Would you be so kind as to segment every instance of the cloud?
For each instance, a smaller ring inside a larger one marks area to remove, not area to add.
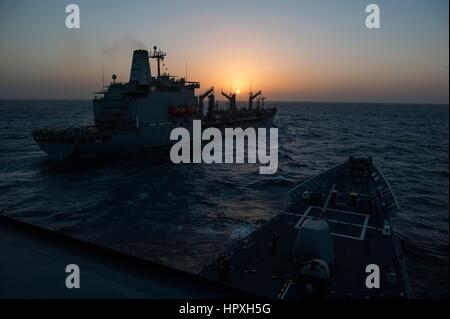
[[[136,49],[144,49],[149,48],[144,42],[134,38],[128,36],[117,40],[109,44],[104,46],[103,52],[107,57],[111,58],[115,58],[119,57],[128,56]]]

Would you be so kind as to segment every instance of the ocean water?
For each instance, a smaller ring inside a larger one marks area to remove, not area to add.
[[[61,165],[51,162],[33,141],[30,132],[35,127],[93,124],[91,101],[10,101],[0,101],[0,213],[12,217],[131,254],[190,271],[197,272],[231,243],[257,228],[287,205],[287,191],[303,180],[344,160],[351,154],[367,153],[372,154],[376,163],[385,173],[403,209],[393,220],[395,229],[399,234],[406,259],[414,295],[418,297],[448,297],[449,183],[449,110],[448,106],[424,105],[397,105],[322,103],[273,103],[280,109],[274,123],[279,129],[279,169],[275,175],[259,175],[258,170],[259,164],[221,165],[173,165],[166,154],[139,154],[108,161],[93,161]]]

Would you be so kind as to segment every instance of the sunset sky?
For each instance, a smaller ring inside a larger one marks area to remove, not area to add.
[[[213,84],[218,92],[221,88],[241,91],[241,98],[245,100],[251,81],[254,89],[262,89],[267,99],[275,101],[319,101],[448,103],[449,99],[449,25],[447,0],[399,0],[373,1],[349,0],[343,1],[289,0],[166,1],[42,1],[0,0],[0,98],[91,98],[91,93],[101,88],[103,67],[106,81],[116,72],[119,81],[128,81],[132,50],[139,48],[150,48],[156,45],[167,53],[166,66],[171,74],[184,76],[186,62],[188,66],[188,80],[200,81],[204,90]],[[365,6],[375,2],[381,7],[381,29],[371,31],[365,27]],[[79,4],[81,12],[81,28],[69,30],[65,26],[65,6],[70,3]],[[152,61],[153,75],[157,69]]]

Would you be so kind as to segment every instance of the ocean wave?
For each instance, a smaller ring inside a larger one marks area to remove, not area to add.
[[[189,271],[198,271],[221,249],[255,229],[283,209],[288,190],[303,180],[339,163],[354,153],[370,153],[389,179],[402,207],[402,212],[394,218],[395,229],[399,235],[416,297],[448,297],[448,107],[430,107],[411,105],[365,105],[338,103],[280,103],[276,121],[279,132],[279,169],[274,176],[259,175],[259,165],[250,164],[234,165],[173,165],[166,153],[127,155],[117,159],[85,161],[68,164],[55,164],[44,155],[33,142],[30,131],[37,127],[68,125],[74,126],[92,123],[92,110],[90,101],[1,101],[0,106],[0,211],[10,216],[141,257],[154,260]]]

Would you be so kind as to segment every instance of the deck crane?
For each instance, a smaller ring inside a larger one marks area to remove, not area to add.
[[[259,96],[260,94],[261,96],[261,91],[256,92],[258,93],[253,94],[253,92],[249,92],[249,99],[248,110],[252,110],[253,106],[253,100]]]
[[[204,111],[204,104],[203,102],[206,97],[209,97],[210,100],[214,98],[213,94],[214,88],[215,87],[211,87],[202,94],[198,96],[198,103],[200,111],[200,113],[203,117]],[[208,107],[208,112],[210,111]],[[210,104],[209,102],[208,106]]]
[[[229,100],[230,105],[230,109],[232,112],[236,111],[236,93],[232,93],[228,94],[224,92],[222,89],[221,94]]]

